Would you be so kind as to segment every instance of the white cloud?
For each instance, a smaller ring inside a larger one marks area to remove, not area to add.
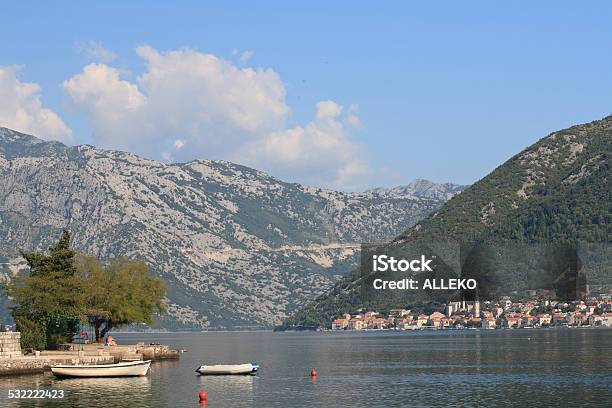
[[[278,74],[272,69],[241,67],[214,55],[187,49],[174,50],[164,53],[147,46],[136,48],[137,53],[146,63],[145,72],[133,81],[122,79],[117,69],[104,64],[89,64],[78,74],[64,82],[63,86],[75,104],[88,112],[93,125],[95,142],[105,147],[128,150],[154,158],[183,161],[201,158],[225,159],[262,169],[282,178],[325,186],[350,187],[351,181],[367,171],[367,165],[363,162],[358,148],[350,137],[351,122],[358,120],[355,109],[351,107],[344,113],[342,107],[332,101],[319,101],[314,119],[302,126],[286,127],[290,112],[285,100],[286,89]]]
[[[144,131],[140,128],[145,124],[136,123],[146,118],[142,115],[141,108],[145,106],[146,98],[139,90],[137,85],[130,83],[119,78],[119,71],[104,64],[89,64],[84,68],[82,73],[71,78],[63,83],[64,88],[68,91],[75,104],[87,110],[94,125],[94,139],[103,146],[123,149],[138,152],[140,151],[134,143],[140,143],[140,137],[129,132]]]
[[[14,66],[0,67],[0,126],[34,135],[43,139],[56,140],[68,143],[72,140],[72,131],[55,112],[47,108],[43,108],[40,98],[41,87],[37,84],[20,82],[17,76],[19,68]]]
[[[101,43],[91,40],[84,43],[77,44],[78,50],[87,58],[92,61],[104,63],[109,63],[115,60],[117,56],[114,52],[103,47]]]
[[[346,118],[346,122],[351,126],[356,129],[361,129],[362,125],[362,123],[358,115],[359,106],[355,105],[351,105],[348,110],[348,112]]]
[[[338,117],[342,111],[342,107],[337,104],[334,101],[328,100],[324,101],[317,102],[317,111],[315,117],[317,120],[321,120],[334,119]]]
[[[183,140],[179,139],[176,140],[175,141],[173,147],[177,150],[181,149],[185,144],[186,143]]]
[[[253,51],[248,50],[243,52],[242,52],[239,58],[240,62],[244,64],[245,63],[252,58],[254,54]]]
[[[354,189],[360,186],[369,172],[369,168],[366,162],[362,160],[358,146],[351,141],[349,132],[342,122],[342,114],[343,108],[331,100],[318,102],[314,120],[302,127],[295,127],[274,132],[268,136],[259,140],[257,144],[248,149],[252,156],[249,161],[254,162],[260,161],[270,163],[275,167],[284,169],[285,174],[293,178],[303,178],[306,174],[310,180],[326,180],[325,185],[329,187]]]

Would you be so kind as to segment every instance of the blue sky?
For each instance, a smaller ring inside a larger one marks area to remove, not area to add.
[[[515,2],[503,5],[486,2],[390,2],[374,6],[365,2],[308,2],[298,5],[289,2],[225,3],[181,2],[177,5],[142,2],[107,2],[91,6],[63,1],[61,6],[30,2],[4,2],[0,30],[0,67],[12,67],[17,83],[37,83],[41,104],[55,113],[72,133],[69,144],[88,143],[127,150],[161,160],[174,161],[211,158],[232,160],[258,167],[286,180],[329,187],[353,189],[404,184],[415,178],[471,184],[528,145],[552,131],[574,124],[598,119],[612,112],[612,6],[605,2]],[[176,64],[200,72],[192,76],[181,70],[184,81],[207,82],[198,68],[209,61],[205,56],[213,56],[227,63],[216,70],[223,79],[198,89],[195,97],[187,84],[181,92],[162,88]],[[111,110],[132,86],[139,97],[147,107],[110,125],[107,118],[119,113]],[[92,90],[94,74],[83,69],[92,62],[109,68],[94,75],[117,73],[119,77]],[[244,85],[246,103],[214,99],[225,85],[234,96],[240,97]],[[261,106],[251,113],[249,100],[257,101],[261,87],[267,92]],[[257,74],[257,84],[250,84],[242,71],[251,67]],[[240,111],[255,121],[246,125],[234,116]],[[92,57],[91,47],[109,51],[109,55]],[[97,105],[100,95],[111,100],[104,109]],[[107,90],[116,84],[122,96],[116,98]],[[141,79],[159,69],[167,70],[155,82],[154,75]],[[0,125],[14,125],[10,111]],[[165,101],[186,105],[174,111]],[[202,112],[219,107],[219,113]],[[168,118],[158,119],[169,109]]]

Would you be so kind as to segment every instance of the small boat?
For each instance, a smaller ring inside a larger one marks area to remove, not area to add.
[[[225,365],[203,365],[194,371],[202,375],[227,375],[250,374],[255,374],[259,371],[259,366],[255,361],[250,363],[243,364]]]
[[[147,360],[145,361],[123,362],[115,364],[95,365],[51,365],[51,370],[54,375],[66,377],[111,377],[134,376],[145,376],[149,369],[151,360]]]

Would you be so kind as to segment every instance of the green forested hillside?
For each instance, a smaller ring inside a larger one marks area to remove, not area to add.
[[[451,199],[439,210],[395,239],[395,244],[426,242],[434,242],[438,240],[481,243],[505,243],[510,242],[541,243],[612,242],[612,191],[610,187],[610,158],[612,143],[612,115],[603,119],[552,133],[510,159],[484,178]],[[331,319],[343,312],[371,306],[360,299],[358,270],[342,279],[329,291],[286,320],[281,328],[327,326]]]

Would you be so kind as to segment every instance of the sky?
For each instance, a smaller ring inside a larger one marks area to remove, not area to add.
[[[181,162],[199,159],[224,159],[263,170],[283,180],[334,189],[351,190],[406,184],[415,178],[471,184],[523,149],[553,131],[612,114],[612,3],[606,2],[433,2],[302,2],[197,2],[112,2],[44,2],[15,1],[0,4],[0,125],[71,145],[87,143],[106,148],[124,150],[165,162]]]

